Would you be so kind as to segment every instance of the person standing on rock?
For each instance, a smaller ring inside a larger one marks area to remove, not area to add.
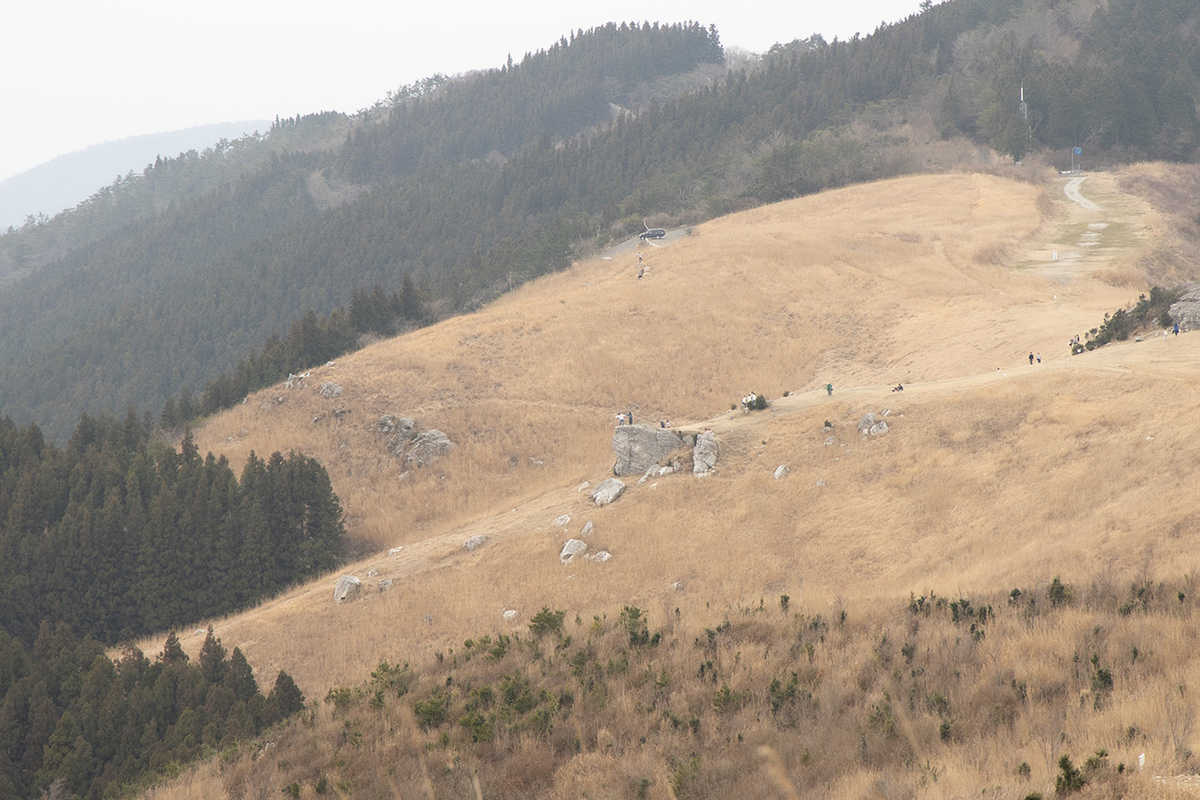
[[[633,415],[632,410],[628,411],[626,415],[629,426],[633,424]]]

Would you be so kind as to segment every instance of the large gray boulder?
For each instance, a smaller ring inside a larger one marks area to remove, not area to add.
[[[1173,321],[1179,324],[1182,329],[1191,330],[1200,329],[1200,286],[1191,284],[1180,298],[1169,307],[1169,313]]]
[[[693,452],[693,473],[698,476],[706,476],[715,466],[719,456],[720,446],[711,430],[697,435]]]
[[[335,586],[334,595],[335,602],[340,604],[346,601],[352,600],[357,597],[361,590],[361,581],[356,577],[352,576],[343,575],[338,580]]]
[[[416,467],[423,467],[435,461],[447,453],[454,445],[446,434],[436,429],[431,429],[420,434],[413,438],[411,447],[405,457],[406,463]]]
[[[321,396],[329,399],[333,399],[339,396],[343,390],[341,386],[330,381],[331,382],[326,382],[319,387],[318,392]]]
[[[463,543],[463,549],[467,551],[473,551],[483,546],[488,541],[488,537],[486,535],[478,534],[471,537]]]
[[[575,556],[585,553],[588,548],[587,544],[580,540],[576,539],[570,539],[564,545],[560,554],[560,561],[564,564],[570,563]]]
[[[616,478],[609,478],[598,484],[591,494],[592,499],[596,504],[601,506],[609,504],[615,501],[624,491],[626,487],[625,483]]]
[[[671,454],[683,447],[692,447],[695,442],[695,435],[653,425],[636,424],[617,426],[614,430],[612,449],[616,457],[613,473],[618,476],[643,474],[653,465],[661,463]]]

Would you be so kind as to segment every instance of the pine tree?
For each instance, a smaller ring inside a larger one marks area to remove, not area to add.
[[[210,625],[199,655],[199,665],[201,674],[205,680],[212,684],[220,684],[224,678],[227,666],[226,658],[227,652],[221,644],[219,638],[215,637],[213,629]]]
[[[240,649],[235,647],[232,652],[224,678],[224,685],[232,691],[234,695],[239,701],[248,702],[259,690],[252,669]]]
[[[284,718],[288,717],[304,708],[305,699],[303,694],[287,672],[281,669],[278,674],[273,688],[268,698],[276,703],[279,711]]]

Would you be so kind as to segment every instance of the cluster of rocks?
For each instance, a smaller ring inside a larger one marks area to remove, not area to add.
[[[867,413],[858,424],[857,429],[860,434],[864,436],[873,436],[887,433],[889,429],[888,425],[884,418],[889,415],[890,410],[884,410],[878,415],[871,413]]]
[[[612,470],[615,476],[648,475],[652,467],[670,467],[672,471],[685,469],[689,460],[694,474],[698,476],[706,475],[714,469],[719,456],[719,444],[711,430],[697,434],[644,424],[616,426],[611,446],[617,459]]]
[[[560,562],[565,565],[571,563],[575,558],[580,557],[586,561],[597,563],[604,563],[613,557],[611,553],[605,550],[590,552],[587,544],[579,539],[569,539],[564,545],[560,553]]]
[[[429,465],[443,456],[453,448],[454,444],[446,434],[436,429],[422,430],[414,419],[387,414],[382,416],[376,424],[375,431],[385,439],[386,447],[394,455],[403,459],[407,466],[419,468]]]

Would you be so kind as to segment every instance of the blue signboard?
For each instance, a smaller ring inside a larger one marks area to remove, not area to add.
[[[1082,148],[1080,147],[1075,147],[1073,150],[1073,155],[1077,156],[1082,155]]]

